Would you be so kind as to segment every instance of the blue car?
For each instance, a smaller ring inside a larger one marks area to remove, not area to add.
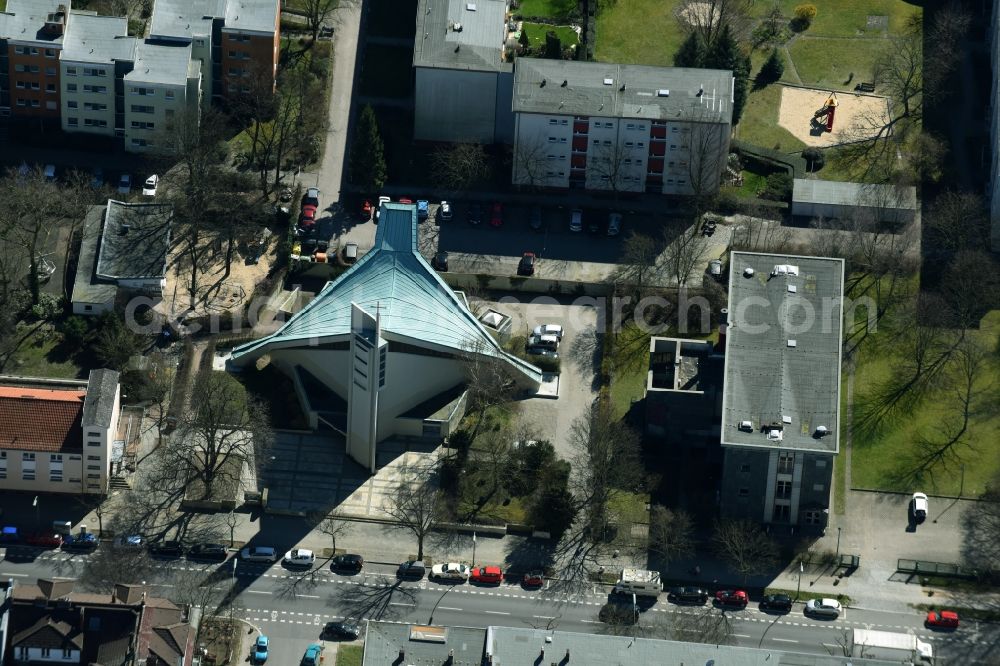
[[[429,216],[429,204],[427,200],[417,200],[417,214],[418,220],[426,220]]]
[[[11,526],[3,526],[0,535],[0,542],[5,543],[17,543],[19,540],[19,535],[17,527]]]
[[[310,644],[307,649],[301,661],[301,666],[319,666],[321,655],[323,651],[323,646],[316,644]]]
[[[253,663],[257,664],[261,664],[265,663],[268,657],[269,640],[267,636],[261,635],[257,638],[252,656]]]
[[[64,537],[63,542],[63,548],[71,550],[87,550],[96,548],[98,544],[98,540],[96,534],[88,533],[71,534]]]

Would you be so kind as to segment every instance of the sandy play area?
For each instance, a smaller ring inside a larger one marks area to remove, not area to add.
[[[833,132],[826,132],[824,118],[814,119],[814,114],[823,107],[831,91],[826,90],[782,86],[781,100],[779,114],[779,125],[809,146],[827,147],[862,138],[858,130],[862,128],[882,127],[889,117],[888,99],[880,96],[847,92],[836,92],[838,105],[835,112]]]

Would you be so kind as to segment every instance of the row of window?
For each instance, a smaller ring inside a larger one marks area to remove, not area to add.
[[[38,65],[15,64],[14,71],[18,73],[30,73],[37,74],[42,72]],[[57,72],[56,67],[45,67],[45,76],[56,76]]]
[[[102,103],[84,102],[84,110],[95,111],[103,111],[108,109],[107,105]],[[78,102],[75,100],[67,100],[67,108],[72,109],[78,109]]]
[[[22,98],[17,98],[15,102],[17,107],[39,109],[41,106],[40,100],[34,99],[27,100]],[[45,108],[48,110],[57,110],[57,103],[54,101],[45,101]]]
[[[19,46],[15,46],[14,51],[16,55],[29,55],[36,56],[41,54],[41,50],[35,47]],[[44,54],[46,58],[56,58],[57,54],[55,49],[44,48]]]
[[[82,67],[82,76],[101,77],[106,76],[107,70],[103,68],[89,67]],[[67,66],[65,69],[67,76],[78,76],[78,68],[74,66]]]
[[[40,91],[40,83],[32,81],[23,81],[19,80],[15,82],[15,89],[26,90]],[[55,83],[46,84],[45,92],[53,94],[57,92]]]
[[[22,462],[31,462],[36,461],[36,453],[32,452],[22,452]],[[49,461],[52,463],[62,463],[65,454],[49,454]],[[7,458],[7,451],[0,451],[0,461],[5,461]],[[68,460],[80,460],[82,456],[76,455],[70,455]],[[100,461],[102,457],[98,456],[88,456],[88,460]]]
[[[105,128],[108,126],[106,120],[98,119],[84,118],[84,126],[87,127]],[[75,117],[67,117],[67,125],[70,127],[79,127],[79,119]],[[99,443],[88,442],[88,446],[94,446],[99,445]]]
[[[239,59],[250,60],[251,56],[250,52],[242,51],[231,50],[228,52],[229,58],[235,59]]]
[[[157,89],[153,88],[137,87],[130,87],[130,93],[134,95],[145,96],[155,96]],[[172,90],[164,90],[164,95],[165,99],[170,100],[174,99],[176,93]]]
[[[229,40],[242,43],[247,43],[251,41],[251,37],[249,35],[235,34],[227,34]]]

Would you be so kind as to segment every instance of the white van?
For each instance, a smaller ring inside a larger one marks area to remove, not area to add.
[[[626,568],[622,570],[621,577],[612,590],[613,594],[630,595],[658,598],[662,590],[662,585],[659,571],[651,571]]]

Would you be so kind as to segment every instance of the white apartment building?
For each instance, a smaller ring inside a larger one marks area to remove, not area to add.
[[[576,188],[622,192],[644,192],[683,195],[714,192],[718,189],[730,144],[733,78],[729,71],[621,65],[591,62],[520,58],[515,67],[513,106],[515,121],[513,184],[545,188]]]
[[[119,372],[101,369],[92,371],[87,381],[13,377],[5,377],[0,385],[0,490],[79,494],[106,494],[110,476],[112,444],[116,434],[120,412]]]
[[[124,134],[126,151],[135,152],[152,152],[162,147],[168,127],[173,119],[182,115],[188,110],[197,111],[201,101],[201,76],[200,63],[191,59],[191,45],[158,45],[145,42],[138,45],[135,66],[124,77]]]
[[[79,132],[113,136],[116,130],[121,128],[121,122],[116,122],[116,114],[120,114],[116,100],[116,72],[121,68],[131,67],[138,40],[127,35],[127,20],[122,17],[111,17],[82,12],[71,12],[69,19],[70,27],[64,39],[64,49],[59,62],[61,87],[61,124],[64,131]]]

